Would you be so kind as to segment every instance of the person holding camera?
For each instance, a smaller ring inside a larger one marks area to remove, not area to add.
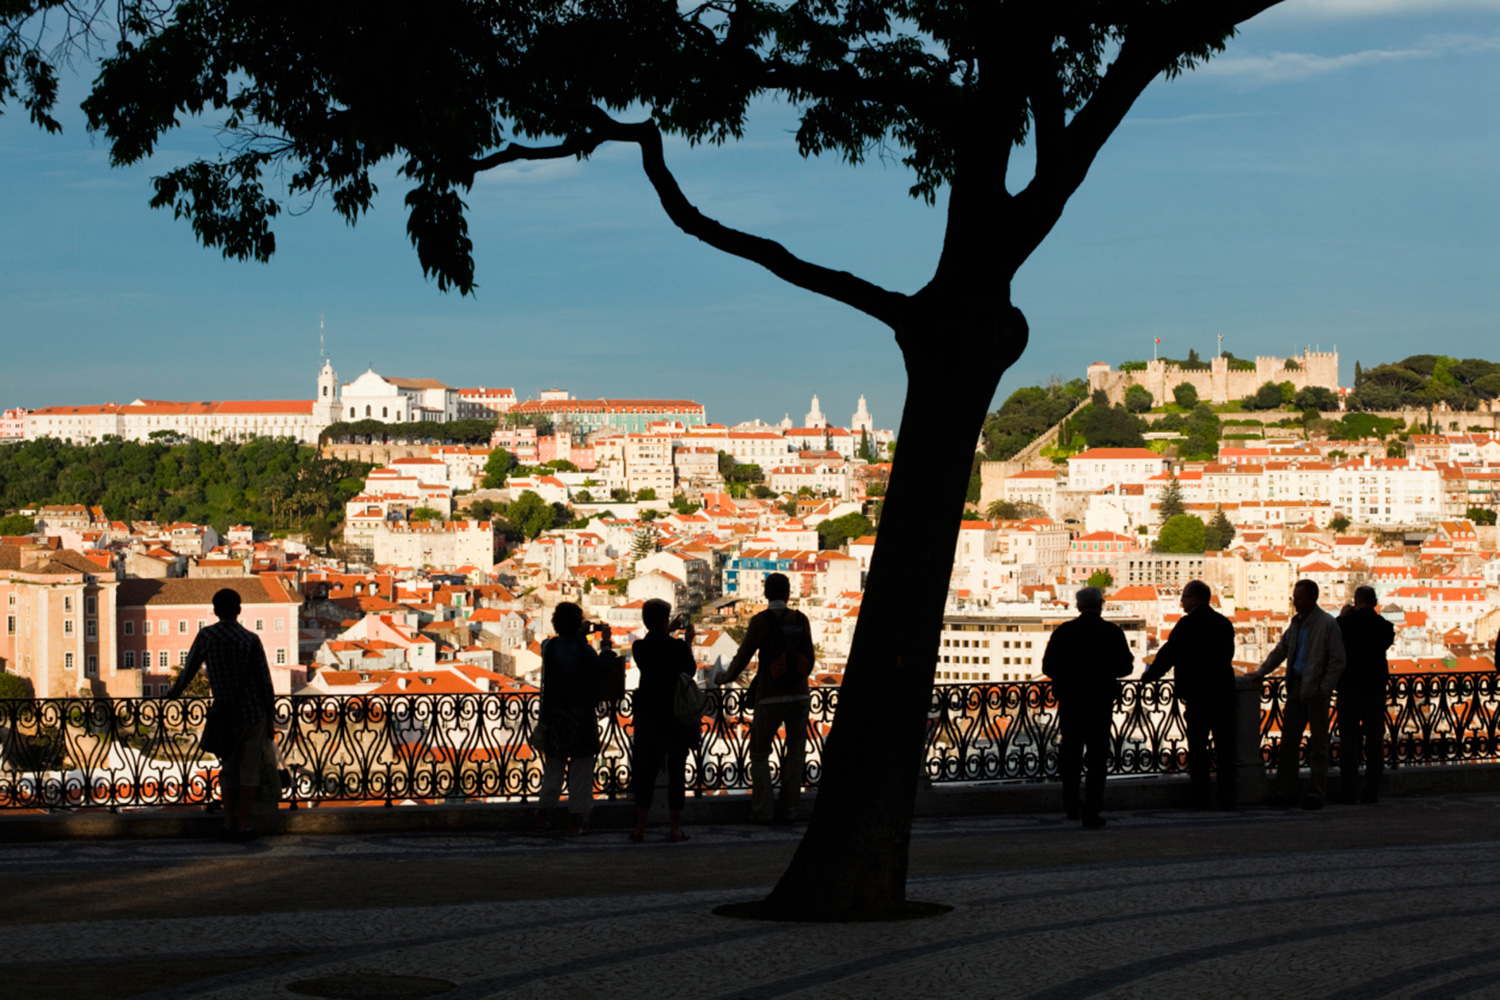
[[[633,703],[634,739],[632,757],[632,790],[636,805],[636,825],[629,839],[642,843],[654,793],[656,775],[665,764],[671,843],[689,839],[680,824],[685,801],[685,770],[687,755],[700,741],[700,724],[686,725],[679,721],[674,708],[681,677],[694,678],[697,668],[691,645],[694,632],[690,622],[669,622],[671,607],[664,599],[650,599],[642,606],[642,619],[648,634],[632,644],[632,657],[640,675]],[[674,638],[672,624],[684,630],[684,639]]]
[[[570,601],[558,604],[551,619],[556,634],[542,644],[542,679],[539,711],[540,741],[544,762],[536,826],[539,831],[550,829],[550,813],[557,806],[565,776],[568,790],[569,836],[584,833],[591,809],[595,761],[600,748],[597,713],[601,680],[618,667],[608,628],[585,623],[581,607]],[[587,633],[595,627],[601,633],[601,650],[597,653],[587,642]]]

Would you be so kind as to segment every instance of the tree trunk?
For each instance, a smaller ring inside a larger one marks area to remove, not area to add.
[[[823,775],[809,828],[790,866],[762,907],[765,917],[809,920],[861,920],[897,917],[907,911],[905,892],[910,834],[918,775],[923,765],[927,725],[942,620],[975,444],[1001,376],[1026,344],[1025,318],[1005,303],[997,311],[991,298],[981,319],[980,307],[923,313],[921,329],[901,336],[908,376],[908,388],[899,430],[899,443],[836,717],[823,754]]]

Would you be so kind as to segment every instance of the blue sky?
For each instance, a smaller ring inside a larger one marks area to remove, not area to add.
[[[605,149],[591,161],[542,163],[483,175],[470,196],[480,292],[467,300],[425,281],[404,232],[401,183],[387,175],[376,211],[351,230],[323,206],[277,223],[278,254],[270,265],[231,263],[195,244],[189,226],[147,206],[150,176],[213,147],[207,124],[180,130],[149,165],[113,171],[75,109],[85,84],[71,79],[65,135],[44,137],[13,111],[0,119],[0,407],[168,398],[310,398],[317,368],[318,315],[325,314],[327,349],[346,380],[366,369],[465,385],[512,386],[523,396],[555,384],[581,396],[695,397],[715,420],[800,418],[815,391],[832,419],[845,420],[863,392],[879,425],[895,427],[905,386],[899,355],[883,326],[684,237],[665,220],[630,148]],[[1338,345],[1343,371],[1423,351],[1500,359],[1500,0],[1292,0],[1246,25],[1221,58],[1174,81],[1156,81],[1100,156],[1051,237],[1018,274],[1012,294],[1031,322],[1031,348],[1002,382],[999,397],[1051,375],[1079,376],[1088,362],[1148,357],[1157,335],[1165,355],[1212,354],[1218,333],[1240,357]],[[722,148],[667,148],[682,187],[707,215],[782,241],[797,254],[907,292],[922,286],[936,261],[943,212],[907,198],[909,178],[899,166],[799,159],[786,105],[759,106],[746,141]]]

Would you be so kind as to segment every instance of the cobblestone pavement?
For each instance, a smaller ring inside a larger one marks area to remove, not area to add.
[[[954,906],[942,916],[881,925],[771,924],[712,916],[713,905],[760,896],[791,854],[798,833],[738,827],[696,828],[688,845],[628,845],[616,834],[583,837],[451,836],[277,837],[246,845],[170,842],[59,843],[0,847],[0,992],[9,1000],[58,997],[255,998],[278,996],[667,998],[914,997],[938,992],[981,997],[1247,997],[1416,998],[1500,996],[1500,796],[1463,796],[1307,813],[1258,809],[1235,815],[1153,812],[1116,814],[1107,830],[1084,832],[1053,817],[994,817],[918,823],[910,896]],[[397,900],[369,894],[374,880],[396,885]]]

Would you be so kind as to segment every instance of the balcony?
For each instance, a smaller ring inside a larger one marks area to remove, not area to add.
[[[540,758],[530,745],[539,707],[536,694],[412,694],[389,696],[281,697],[276,704],[282,809],[334,806],[452,806],[533,803],[541,784]],[[76,699],[0,701],[0,815],[199,810],[217,797],[218,762],[198,747],[207,699]],[[1015,801],[1050,803],[1058,764],[1057,705],[1048,681],[935,685],[928,714],[923,808],[943,810],[932,801],[1010,794]],[[1500,760],[1500,675],[1490,671],[1393,676],[1388,693],[1386,765],[1395,772],[1416,767],[1463,769]],[[1118,779],[1174,778],[1186,771],[1185,722],[1170,681],[1129,681],[1115,706],[1109,774]],[[749,718],[740,689],[714,693],[707,711],[702,746],[688,760],[688,788],[698,804],[741,802],[749,788]],[[1279,747],[1284,684],[1241,679],[1239,762],[1245,796],[1256,795]],[[595,796],[604,801],[624,799],[630,784],[631,694],[598,707],[602,749],[595,772]],[[814,792],[820,779],[822,747],[838,705],[838,688],[824,686],[813,691],[805,784]],[[1184,793],[1175,780],[1158,797]],[[1338,744],[1334,741],[1331,770],[1338,770]],[[778,738],[772,761],[774,771],[783,746]]]

